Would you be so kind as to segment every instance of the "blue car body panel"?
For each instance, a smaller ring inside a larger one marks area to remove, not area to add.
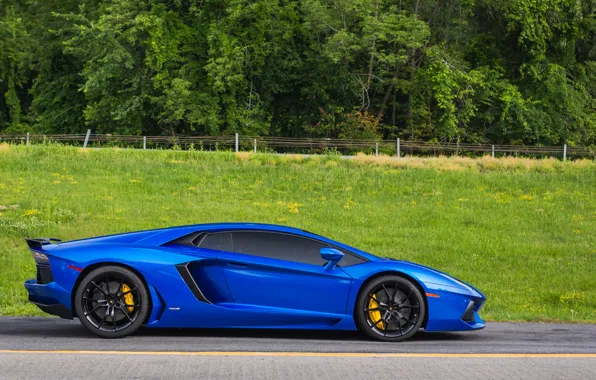
[[[484,295],[472,286],[434,269],[409,262],[381,258],[335,241],[299,229],[273,225],[242,223],[224,223],[187,226],[106,236],[54,244],[46,244],[30,248],[48,255],[52,281],[28,280],[25,284],[30,300],[47,312],[65,317],[73,317],[72,295],[81,276],[91,269],[108,263],[126,266],[139,273],[148,285],[152,307],[150,315],[146,323],[147,327],[252,328],[355,330],[354,307],[360,289],[369,278],[383,274],[397,273],[414,280],[427,295],[427,320],[424,327],[427,331],[462,331],[483,328],[484,323],[477,313],[485,300]],[[327,268],[323,266],[244,254],[206,249],[176,243],[176,239],[198,232],[212,233],[223,231],[267,231],[289,234],[317,240],[359,256],[364,262],[360,264]],[[473,318],[462,319],[472,300],[474,304]]]

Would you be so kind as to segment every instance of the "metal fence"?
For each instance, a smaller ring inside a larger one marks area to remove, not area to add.
[[[226,150],[277,153],[328,154],[352,155],[361,152],[378,155],[383,154],[402,157],[406,155],[484,155],[501,156],[505,155],[541,157],[557,157],[564,160],[568,158],[596,158],[596,150],[583,147],[549,146],[499,145],[459,143],[433,143],[417,141],[406,141],[399,139],[374,141],[370,140],[278,137],[248,136],[235,135],[227,136],[148,136],[93,134],[89,130],[87,134],[8,134],[0,135],[0,141],[27,143],[58,142],[87,146],[122,146],[143,149],[161,148],[169,149],[177,147],[181,149]]]

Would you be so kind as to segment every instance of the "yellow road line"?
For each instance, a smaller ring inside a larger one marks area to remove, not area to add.
[[[102,355],[150,355],[173,356],[258,356],[281,357],[382,357],[409,358],[596,358],[596,353],[581,353],[577,354],[571,353],[482,353],[473,354],[475,353],[343,353],[311,352],[246,352],[224,351],[199,351],[195,352],[173,351],[108,351],[86,350],[0,350],[0,354],[54,354],[77,355],[83,354]]]

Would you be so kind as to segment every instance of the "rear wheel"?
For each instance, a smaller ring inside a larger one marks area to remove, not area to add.
[[[362,288],[357,300],[355,310],[355,317],[357,328],[373,339],[392,342],[401,341],[411,338],[420,329],[426,314],[426,308],[423,294],[413,282],[403,277],[395,275],[389,275],[374,279]]]
[[[149,297],[147,289],[142,280],[134,272],[122,267],[109,265],[92,270],[81,281],[75,293],[74,306],[76,314],[81,322],[87,329],[95,334],[105,338],[117,338],[132,334],[144,323],[149,311]]]

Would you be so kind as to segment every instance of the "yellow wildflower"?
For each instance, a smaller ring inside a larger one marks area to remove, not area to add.
[[[299,211],[299,209],[298,209],[301,205],[297,203],[293,202],[291,202],[287,204],[288,210],[291,213],[298,213]]]
[[[347,209],[352,208],[350,207],[357,204],[357,203],[349,198],[348,199],[347,197],[346,202],[343,207],[345,208],[343,209]]]
[[[28,217],[38,215],[42,213],[36,209],[29,209],[31,210],[26,210],[23,214],[24,217]]]
[[[266,207],[270,207],[270,204],[266,203],[264,203],[254,202],[253,205],[255,206]]]

